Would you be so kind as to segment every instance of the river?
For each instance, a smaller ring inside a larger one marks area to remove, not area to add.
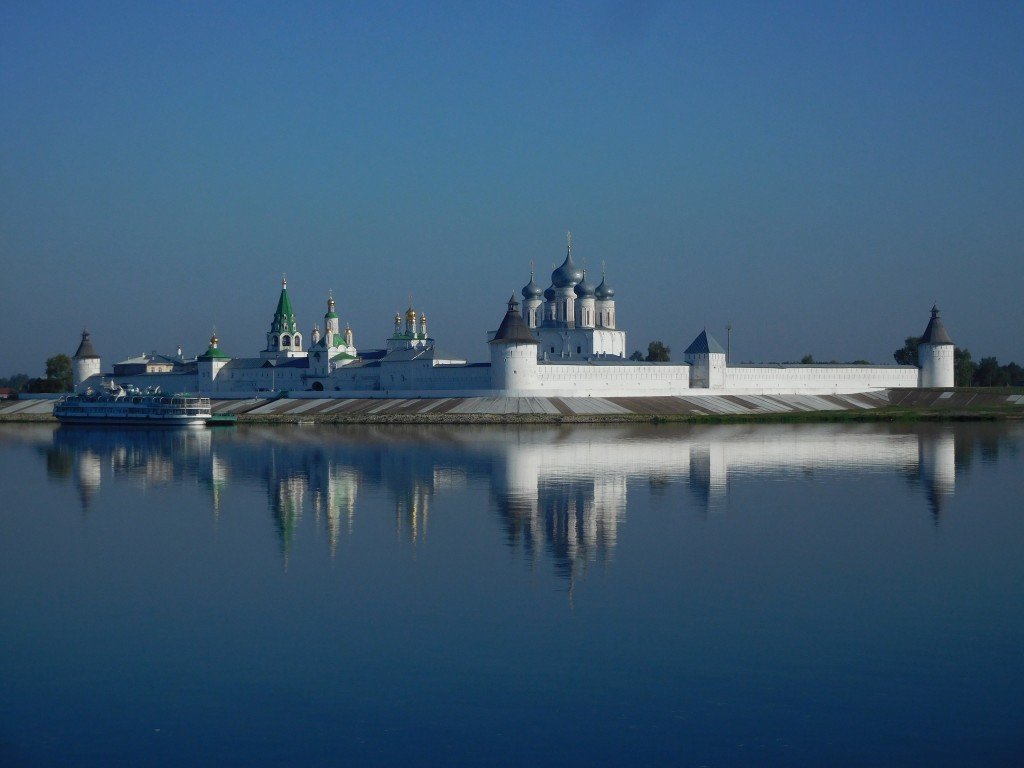
[[[0,424],[0,766],[393,765],[1020,765],[1024,759],[1024,426],[997,423],[953,425],[530,426],[243,426],[220,430],[121,430]]]

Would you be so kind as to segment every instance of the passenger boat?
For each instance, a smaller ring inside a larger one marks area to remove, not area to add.
[[[143,392],[134,387],[124,388],[116,386],[99,391],[90,390],[82,394],[69,395],[56,403],[54,407],[54,416],[63,424],[171,426],[192,427],[203,427],[212,417],[210,399],[185,393],[162,394],[157,391]]]

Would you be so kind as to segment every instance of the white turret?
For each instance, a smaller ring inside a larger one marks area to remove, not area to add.
[[[684,352],[684,361],[691,366],[690,383],[690,388],[721,388],[725,386],[726,358],[725,349],[704,329]]]
[[[98,354],[94,350],[88,330],[83,330],[80,344],[73,358],[73,367],[74,385],[76,392],[82,383],[91,377],[101,373],[101,360]]]
[[[533,336],[518,311],[518,303],[513,293],[508,302],[508,310],[493,338],[489,341],[491,357],[491,388],[498,390],[503,390],[508,397],[531,393],[535,394],[539,384],[537,352],[538,342]]]
[[[608,329],[616,329],[614,290],[608,283],[606,275],[602,272],[602,281],[599,286],[595,289],[597,320],[597,327]]]
[[[595,288],[586,278],[586,273],[584,269],[582,280],[575,286],[574,291],[576,297],[575,306],[575,324],[577,328],[592,329],[597,325]]]
[[[919,342],[918,355],[920,372],[919,379],[919,386],[925,388],[951,388],[955,386],[955,346],[945,329],[939,315],[939,309],[936,304],[931,311],[931,318]]]
[[[522,294],[524,298],[523,307],[523,318],[528,328],[535,329],[543,322],[543,297],[544,293],[540,286],[535,282],[533,272],[531,268],[530,281],[522,290]]]
[[[576,315],[575,308],[576,295],[575,286],[583,280],[583,271],[572,261],[572,240],[571,233],[567,233],[567,254],[564,263],[552,273],[552,286],[554,290],[553,303],[553,324],[561,328],[574,328]]]
[[[324,334],[316,333],[308,352],[310,376],[320,378],[327,377],[336,369],[357,359],[357,351],[352,344],[352,331],[348,327],[343,335],[340,329],[340,323],[333,294],[329,293],[326,312],[324,316]],[[323,388],[326,382],[313,383],[313,389]]]
[[[231,359],[228,355],[219,349],[219,340],[215,330],[211,337],[207,351],[197,357],[198,379],[198,389],[202,392],[212,392],[217,389],[216,380],[221,370]]]
[[[327,311],[324,317],[324,333],[328,338],[330,346],[335,346],[337,343],[334,337],[340,334],[340,323],[339,318],[336,312],[336,306],[332,291],[330,292],[327,307]]]

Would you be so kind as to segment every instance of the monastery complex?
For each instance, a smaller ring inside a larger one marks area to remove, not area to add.
[[[254,357],[232,358],[221,349],[215,333],[205,353],[188,360],[181,355],[146,355],[116,363],[105,373],[87,330],[73,359],[76,391],[121,385],[171,392],[192,392],[225,399],[287,393],[293,396],[351,398],[532,397],[645,397],[695,395],[847,394],[897,388],[951,388],[954,383],[954,346],[934,306],[919,347],[919,366],[893,365],[778,364],[732,365],[720,344],[703,329],[685,351],[682,362],[657,363],[628,360],[625,330],[618,328],[615,292],[604,275],[596,287],[573,259],[571,236],[563,264],[552,272],[550,286],[543,290],[532,277],[521,292],[522,302],[513,293],[498,328],[488,334],[489,361],[472,363],[440,353],[428,331],[427,317],[410,307],[404,316],[395,314],[394,331],[382,349],[358,350],[350,327],[341,328],[333,296],[328,298],[322,329],[316,324],[308,335],[308,347],[283,280],[278,302],[266,337],[266,347]]]

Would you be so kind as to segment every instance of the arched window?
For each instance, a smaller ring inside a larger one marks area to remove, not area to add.
[[[271,343],[272,346],[277,346],[279,341],[279,338],[275,335],[276,336],[272,336]]]
[[[290,337],[286,335],[281,337],[281,346],[284,347],[289,347],[290,345]]]
[[[322,383],[320,382],[314,382],[311,388],[315,391],[323,391],[324,388]]]

